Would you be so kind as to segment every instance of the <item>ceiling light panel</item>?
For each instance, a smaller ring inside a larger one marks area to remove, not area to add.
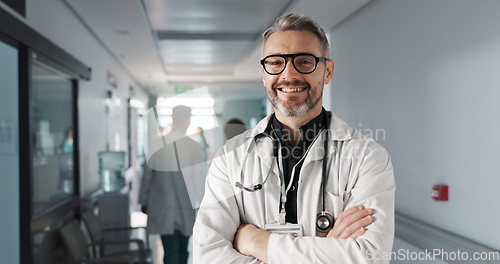
[[[194,41],[178,40],[167,40],[160,42],[161,55],[168,69],[169,65],[175,66],[175,64],[192,64],[201,65],[214,64],[237,63],[240,61],[241,57],[252,44],[252,42],[242,41],[218,41],[198,40]]]
[[[259,32],[266,28],[275,18],[292,0],[203,0],[145,0],[152,26],[155,31],[173,31],[196,32],[249,32],[254,33]]]

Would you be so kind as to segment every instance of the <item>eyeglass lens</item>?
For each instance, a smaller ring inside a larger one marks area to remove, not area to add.
[[[310,73],[314,71],[316,67],[317,62],[315,57],[311,55],[300,55],[293,58],[292,63],[294,67],[298,72],[303,73]],[[267,72],[271,74],[278,74],[282,72],[286,66],[287,60],[280,56],[271,56],[264,60],[264,66]]]

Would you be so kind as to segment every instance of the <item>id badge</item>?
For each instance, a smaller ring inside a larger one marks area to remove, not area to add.
[[[297,236],[301,236],[303,235],[302,228],[301,224],[295,224],[287,223],[283,225],[281,225],[277,223],[278,224],[266,224],[265,226],[266,230],[273,233],[284,234],[296,234]]]

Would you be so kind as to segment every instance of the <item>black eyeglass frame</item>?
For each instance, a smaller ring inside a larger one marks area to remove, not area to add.
[[[318,57],[312,54],[308,53],[299,53],[297,54],[281,54],[269,55],[263,58],[260,62],[266,73],[270,74],[271,75],[278,75],[282,73],[285,69],[286,67],[288,62],[287,58],[292,58],[292,64],[296,71],[302,74],[309,74],[315,71],[319,62],[324,62],[329,60],[331,60],[325,57]],[[296,66],[294,60],[294,59],[299,56],[303,56],[305,55],[314,57],[316,62],[314,67],[311,71],[307,72],[300,71]],[[265,65],[265,61],[269,58],[271,58],[272,57],[280,57],[284,59],[285,63],[282,70],[280,72],[276,73],[271,73],[266,69]]]

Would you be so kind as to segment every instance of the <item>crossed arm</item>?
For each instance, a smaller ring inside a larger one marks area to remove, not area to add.
[[[374,221],[373,214],[373,210],[369,208],[367,209],[360,205],[341,212],[332,229],[327,233],[326,237],[342,239],[356,239],[365,233],[365,228]],[[244,255],[255,257],[265,263],[268,263],[268,251],[267,253],[268,242],[271,232],[260,229],[254,225],[250,224],[241,224],[237,230],[233,244],[235,249],[239,252]]]

